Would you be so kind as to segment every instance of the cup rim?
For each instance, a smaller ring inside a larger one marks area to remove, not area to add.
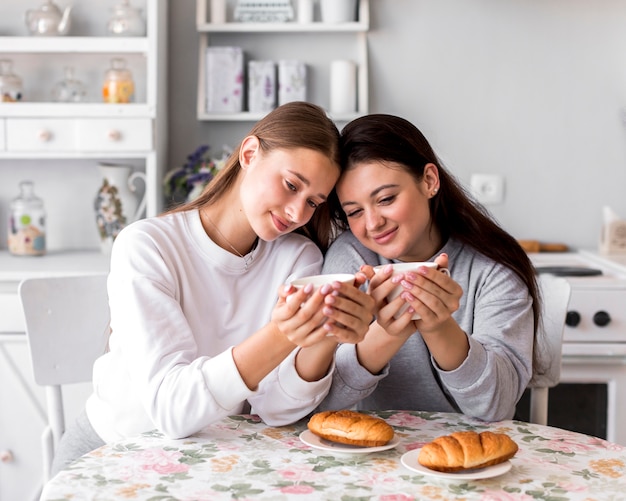
[[[323,274],[311,275],[303,277],[300,277],[291,281],[290,284],[296,287],[304,285],[308,283],[313,283],[315,287],[331,283],[335,281],[344,282],[348,282],[355,279],[355,274],[343,273],[333,273],[331,274]],[[328,277],[334,277],[332,278],[326,278]]]
[[[433,267],[438,267],[437,263],[430,261],[422,261],[418,262],[408,262],[390,263],[386,264],[378,265],[373,267],[374,271],[376,272],[383,269],[389,264],[393,266],[393,271],[401,271],[398,269],[415,269],[420,266]]]

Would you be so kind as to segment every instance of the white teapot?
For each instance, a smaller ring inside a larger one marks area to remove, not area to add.
[[[39,8],[27,10],[25,14],[25,21],[29,32],[33,35],[53,36],[58,35],[66,35],[70,27],[70,14],[72,7],[68,5],[62,12],[59,7],[50,0],[44,0],[44,2]]]

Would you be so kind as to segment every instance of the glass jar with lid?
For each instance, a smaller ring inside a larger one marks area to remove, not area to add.
[[[79,80],[74,77],[74,68],[70,66],[64,68],[65,78],[54,86],[52,90],[52,100],[58,102],[82,102],[85,100],[86,92],[84,84]]]
[[[144,36],[146,32],[146,28],[145,23],[141,14],[141,9],[131,6],[129,0],[121,0],[121,2],[113,8],[113,14],[107,24],[107,30],[111,35],[118,36]]]
[[[22,256],[34,256],[46,254],[46,240],[45,223],[46,215],[42,199],[36,196],[34,192],[34,185],[32,181],[23,181],[19,184],[20,192],[19,196],[13,199],[10,205],[10,209],[8,229],[8,246],[10,254]]]
[[[111,61],[111,66],[106,72],[102,90],[103,100],[107,103],[128,103],[134,101],[134,83],[131,71],[126,68],[126,60],[122,58],[113,58]]]
[[[0,59],[0,102],[14,102],[21,101],[23,93],[22,79],[13,72],[13,61],[9,59]]]

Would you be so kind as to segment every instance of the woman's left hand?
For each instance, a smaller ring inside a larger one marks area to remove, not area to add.
[[[322,313],[327,317],[324,327],[338,342],[356,344],[364,338],[374,317],[375,301],[370,295],[359,288],[366,282],[367,278],[363,273],[358,272],[355,276],[354,284],[336,282],[332,284],[333,291],[325,297]]]
[[[404,289],[401,296],[410,306],[400,319],[412,324],[412,328],[418,330],[423,334],[435,331],[443,325],[459,307],[463,291],[459,284],[449,276],[435,268],[421,267],[415,272],[409,272],[405,274],[401,284]],[[434,259],[440,268],[448,268],[448,256],[443,254]],[[410,320],[416,312],[421,318],[417,320]]]

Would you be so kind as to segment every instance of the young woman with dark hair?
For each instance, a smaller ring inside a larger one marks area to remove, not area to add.
[[[342,174],[328,202],[340,233],[325,256],[324,273],[362,271],[369,277],[369,292],[376,300],[376,318],[364,340],[355,345],[344,344],[338,347],[333,385],[321,408],[400,409],[461,412],[485,420],[513,418],[516,405],[532,375],[534,339],[539,320],[540,300],[533,266],[518,242],[497,224],[485,209],[472,198],[442,165],[423,134],[411,123],[399,117],[380,114],[357,118],[343,129],[340,142]],[[432,261],[450,270],[450,277],[432,268],[420,267],[416,273],[392,274],[391,265],[374,274],[373,266],[402,262],[418,262]],[[386,299],[389,293],[400,282],[404,292],[391,302]],[[397,319],[393,317],[408,302],[409,309]],[[422,319],[411,320],[416,312]]]

